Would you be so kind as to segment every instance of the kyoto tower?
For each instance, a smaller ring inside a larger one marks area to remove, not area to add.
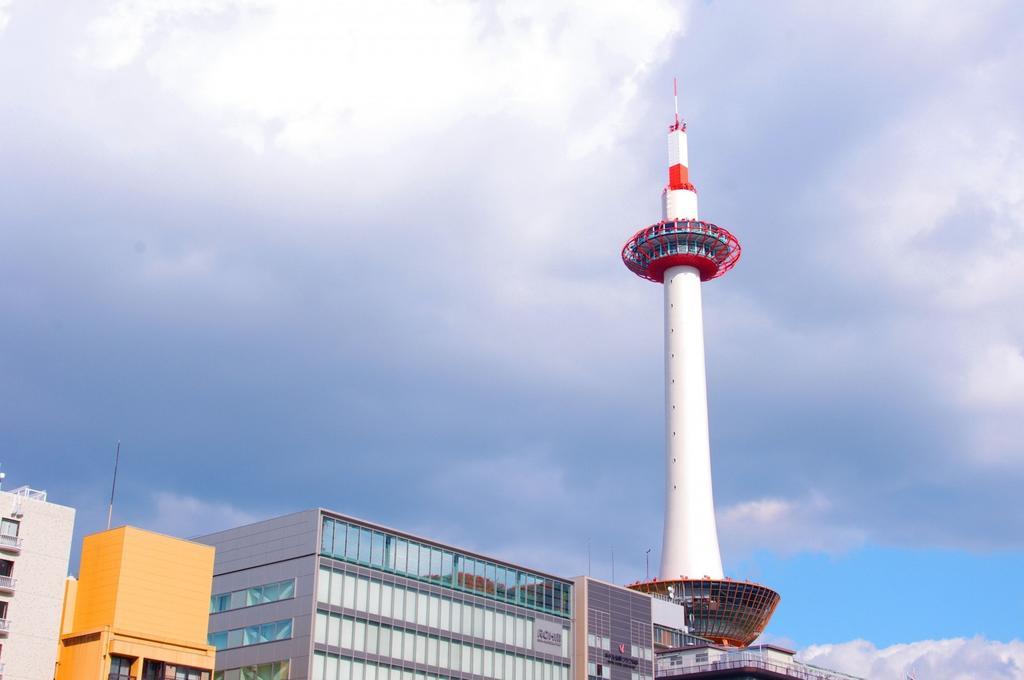
[[[663,284],[665,329],[666,501],[660,577],[629,586],[635,590],[662,595],[685,606],[690,633],[724,644],[747,647],[763,630],[781,598],[775,591],[757,584],[724,578],[713,505],[702,311],[701,283],[724,275],[737,264],[741,250],[738,240],[726,229],[698,219],[697,193],[689,177],[686,125],[679,117],[677,102],[674,122],[668,128],[669,180],[662,193],[662,221],[639,230],[621,249],[625,266],[640,277]]]

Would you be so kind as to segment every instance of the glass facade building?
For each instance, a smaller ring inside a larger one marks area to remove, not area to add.
[[[573,582],[324,510],[312,510],[198,538],[218,548],[210,610],[210,642],[218,648],[215,680],[292,680],[571,680],[573,649]]]

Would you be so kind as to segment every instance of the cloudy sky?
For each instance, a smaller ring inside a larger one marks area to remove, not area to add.
[[[1024,678],[1024,497],[1024,6],[1013,2],[666,2],[236,0],[0,0],[0,457],[10,485],[29,484],[78,509],[77,536],[103,528],[115,441],[124,442],[116,520],[188,536],[318,504],[564,574],[593,575],[625,582],[644,577],[644,551],[660,544],[662,489],[661,292],[623,268],[618,251],[629,234],[658,218],[672,77],[678,74],[702,216],[737,233],[745,253],[735,272],[704,287],[715,490],[727,573],[775,586],[784,597],[767,637],[798,648],[812,661],[871,676]]]

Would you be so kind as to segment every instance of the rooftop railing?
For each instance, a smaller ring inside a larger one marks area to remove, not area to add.
[[[39,490],[33,489],[26,485],[12,489],[9,493],[16,495],[25,497],[33,500],[46,501],[47,499],[47,492],[44,490]]]
[[[658,659],[655,674],[655,678],[667,678],[719,671],[750,669],[762,670],[777,673],[796,680],[862,680],[848,674],[812,666],[795,661],[785,662],[771,660],[756,652],[740,651],[725,654],[717,659],[699,663],[693,661],[692,655],[682,659],[673,655],[664,655]]]

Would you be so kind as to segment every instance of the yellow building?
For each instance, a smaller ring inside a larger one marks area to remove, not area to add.
[[[83,541],[79,580],[67,579],[56,675],[56,680],[210,680],[215,661],[215,648],[207,644],[207,636],[214,555],[211,547],[128,526],[89,535]]]

